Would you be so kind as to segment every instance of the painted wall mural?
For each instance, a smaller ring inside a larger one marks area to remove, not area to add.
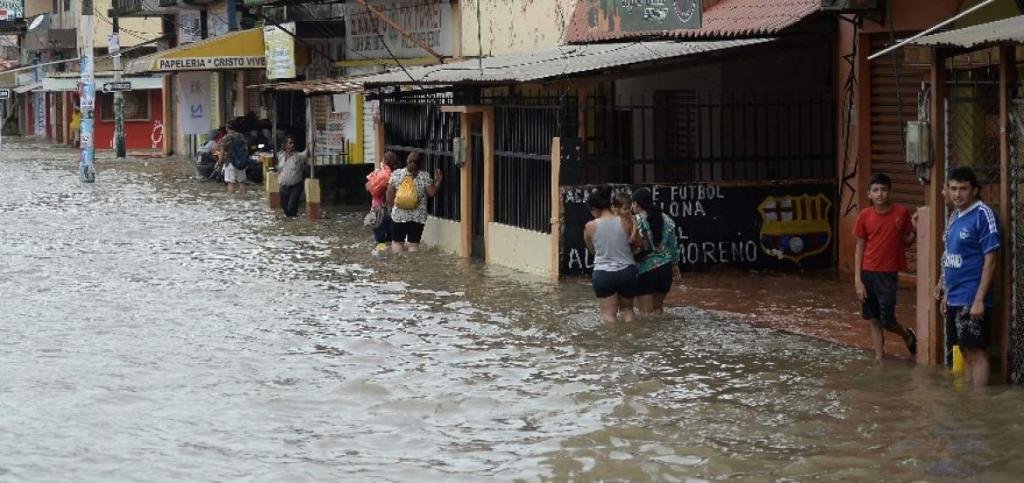
[[[830,184],[790,186],[721,186],[698,183],[677,185],[643,185],[653,189],[655,202],[676,222],[680,254],[680,269],[684,271],[703,270],[719,264],[751,269],[786,270],[832,267],[834,263],[835,186]],[[591,218],[587,204],[589,194],[596,186],[562,186],[563,219],[559,267],[561,275],[591,272],[593,260],[583,241],[583,228]],[[615,191],[631,192],[642,185],[615,185]]]

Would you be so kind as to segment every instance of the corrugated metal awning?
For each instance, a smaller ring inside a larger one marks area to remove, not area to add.
[[[645,38],[714,39],[771,36],[795,25],[807,18],[821,11],[822,0],[720,0],[704,11],[700,29],[622,31],[619,24],[612,19],[603,19],[593,5],[603,0],[578,0],[566,34],[566,43],[584,43]]]
[[[540,51],[483,58],[481,70],[478,59],[465,61],[393,71],[357,78],[364,85],[406,85],[495,84],[545,81],[603,71],[609,69],[684,57],[771,42],[771,37],[736,40],[679,42],[665,41],[572,45],[567,45]]]
[[[339,78],[322,79],[276,83],[264,84],[249,86],[250,89],[258,89],[283,92],[301,92],[307,95],[323,95],[340,93],[363,92],[363,87],[362,83],[356,82],[350,77],[337,77]]]
[[[1024,44],[1024,15],[1014,17],[944,32],[925,36],[911,42],[918,45],[945,47],[973,48],[1005,43]]]

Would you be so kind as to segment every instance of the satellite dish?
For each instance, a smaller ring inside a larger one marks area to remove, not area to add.
[[[34,18],[29,26],[28,26],[27,30],[30,31],[36,28],[42,23],[43,19],[43,15],[39,15]]]

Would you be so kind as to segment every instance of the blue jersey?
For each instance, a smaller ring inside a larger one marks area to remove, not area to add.
[[[960,212],[954,212],[946,237],[946,252],[943,257],[943,264],[947,293],[947,303],[951,306],[972,306],[982,277],[985,255],[1000,248],[1000,238],[998,221],[992,209],[979,201],[970,207]],[[993,302],[992,290],[988,291],[984,300],[986,306],[991,306]]]

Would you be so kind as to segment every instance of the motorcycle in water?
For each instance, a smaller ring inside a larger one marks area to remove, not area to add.
[[[209,142],[198,150],[195,159],[195,168],[196,176],[201,179],[208,179],[219,182],[224,182],[224,164],[226,163],[216,150],[216,144]],[[250,163],[246,168],[246,177],[248,181],[259,184],[263,182],[263,171],[260,156],[270,153],[269,147],[264,144],[258,144],[250,154],[249,159]]]
[[[260,184],[263,183],[264,178],[263,169],[262,156],[271,155],[272,151],[268,145],[262,143],[257,145],[255,150],[250,154],[250,163],[246,170],[246,176],[249,181]]]
[[[211,140],[199,148],[195,157],[195,170],[196,176],[200,179],[207,179],[223,181],[223,166],[219,164],[219,160],[215,153],[216,143]]]

